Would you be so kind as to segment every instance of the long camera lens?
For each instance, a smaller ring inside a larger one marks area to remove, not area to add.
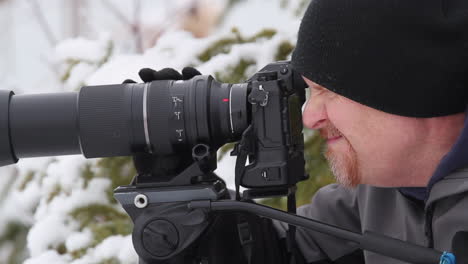
[[[87,158],[121,156],[127,156],[137,152],[148,152],[156,154],[171,154],[181,150],[190,148],[199,143],[204,143],[216,149],[225,143],[238,140],[250,121],[248,116],[247,101],[248,83],[236,84],[226,84],[217,82],[210,76],[197,76],[187,81],[155,81],[150,83],[95,86],[84,87],[78,92],[47,94],[15,95],[8,91],[0,91],[0,166],[16,163],[19,158],[31,157],[82,154]]]

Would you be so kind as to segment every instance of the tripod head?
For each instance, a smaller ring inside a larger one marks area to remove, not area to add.
[[[181,161],[179,157],[174,157],[162,165],[172,162],[179,164],[188,164],[186,168],[179,173],[167,168],[159,168],[170,177],[165,177],[169,181],[161,181],[161,175],[137,175],[131,185],[118,187],[114,193],[115,198],[120,202],[135,224],[132,237],[135,248],[143,263],[165,263],[169,260],[195,259],[204,257],[197,255],[199,249],[193,245],[210,225],[213,219],[205,209],[188,210],[187,203],[196,200],[211,200],[216,201],[229,196],[225,183],[212,172],[216,167],[216,152],[210,151],[207,145],[198,145],[193,148],[192,159]],[[150,177],[157,180],[151,182]],[[183,261],[179,263],[191,263]]]

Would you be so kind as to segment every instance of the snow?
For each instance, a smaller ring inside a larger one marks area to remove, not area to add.
[[[41,220],[36,222],[29,232],[27,237],[28,243],[29,252],[33,258],[40,255],[45,251],[51,248],[55,248],[61,244],[65,242],[66,238],[72,233],[74,228],[77,228],[77,224],[73,225],[64,225],[63,223],[64,221],[63,216],[56,214],[45,215]]]
[[[98,69],[93,75],[86,79],[86,83],[89,85],[94,85],[117,84],[122,83],[126,79],[132,79],[140,81],[138,75],[138,71],[143,67],[150,67],[150,65],[144,65],[142,56],[134,55],[123,55],[111,58],[108,62]]]
[[[68,191],[66,189],[56,196],[49,202],[46,201],[48,199],[47,195],[43,196],[42,198],[44,202],[39,205],[36,212],[36,220],[39,221],[44,217],[51,214],[66,215],[75,209],[93,204],[107,204],[108,200],[106,192],[110,187],[111,185],[110,179],[100,178],[90,180],[87,189],[78,188],[74,188],[69,195],[65,195]],[[49,194],[54,191],[53,190],[47,193]]]
[[[10,242],[6,244],[0,248],[0,259],[8,259],[10,255],[14,252],[15,247],[14,243]]]
[[[43,171],[52,158],[38,158],[36,159],[30,159],[20,160],[17,166],[11,166],[0,168],[2,182],[1,184],[7,188],[1,195],[6,197],[1,201],[0,208],[0,234],[4,232],[8,224],[12,222],[19,222],[24,225],[30,225],[34,222],[33,211],[36,207],[41,196],[39,183],[36,181],[31,181],[22,191],[18,189],[20,184],[24,181],[29,172],[38,171]],[[13,184],[8,182],[13,180]],[[34,174],[36,177],[37,173]]]
[[[38,256],[34,258],[29,259],[24,262],[24,264],[45,264],[43,263],[52,264],[65,264],[69,263],[70,257],[58,254],[57,251],[51,250],[47,250]]]
[[[2,203],[0,207],[0,211],[3,213],[0,216],[0,233],[3,233],[8,224],[12,222],[19,222],[24,225],[28,226],[34,223],[33,213],[32,213],[34,209],[37,205],[40,198],[40,188],[38,183],[32,182],[21,192],[16,190],[11,191],[6,199]]]
[[[86,229],[81,232],[74,232],[69,235],[66,239],[65,244],[66,248],[70,251],[74,251],[88,247],[89,245],[92,241],[92,234],[90,230]]]
[[[203,74],[213,74],[221,69],[229,68],[238,64],[239,60],[243,59],[248,60],[252,60],[257,62],[256,68],[251,70],[250,74],[254,74],[258,70],[269,63],[274,61],[274,57],[277,50],[282,41],[294,39],[284,32],[279,32],[271,39],[267,41],[266,40],[253,43],[241,44],[233,45],[231,51],[227,54],[220,54],[214,57],[207,62],[197,67]]]
[[[72,262],[72,264],[79,264],[98,263],[104,260],[114,258],[120,261],[120,263],[133,264],[137,264],[138,257],[133,249],[131,238],[131,236],[113,236],[106,239],[93,249],[88,250],[86,256],[78,260]]]
[[[108,46],[107,43],[111,40],[106,35],[102,35],[98,40],[91,40],[82,38],[68,39],[61,42],[55,47],[54,51],[55,55],[55,59],[59,61],[70,60],[80,60],[84,61],[93,62],[100,58],[104,56],[107,51]]]

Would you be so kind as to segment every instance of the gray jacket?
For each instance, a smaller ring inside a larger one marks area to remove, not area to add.
[[[460,137],[452,150],[442,159],[427,188],[381,188],[365,185],[361,185],[353,189],[348,189],[337,184],[328,185],[319,190],[313,198],[310,204],[298,208],[298,214],[356,232],[370,231],[439,250],[453,252],[455,247],[468,249],[468,120]],[[296,240],[301,251],[308,263],[366,263],[371,264],[400,263],[404,262],[367,251],[360,250],[354,243],[348,242],[323,234],[298,228],[296,235]],[[285,224],[275,223],[280,231],[280,235],[284,237]],[[457,234],[457,238],[454,244],[454,238]]]
[[[359,186],[355,189],[347,189],[337,184],[329,185],[319,190],[313,199],[313,203],[299,208],[298,214],[357,232],[371,231],[420,245],[434,248],[439,250],[452,252],[452,240],[456,233],[462,231],[468,231],[468,169],[455,172],[436,183],[432,189],[429,198],[425,204],[416,201],[401,194],[398,189],[390,188],[380,188],[364,185]],[[356,245],[330,236],[298,228],[296,236],[297,242],[307,262],[312,263],[325,260],[338,261],[345,263],[363,263]],[[381,264],[390,263],[405,263],[400,261],[370,252],[364,250],[363,257],[365,263]]]

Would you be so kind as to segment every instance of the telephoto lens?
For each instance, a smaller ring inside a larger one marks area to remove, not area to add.
[[[0,91],[0,166],[17,163],[19,158],[80,154],[88,158],[122,156],[128,156],[138,152],[145,152],[164,155],[171,154],[184,149],[189,149],[202,142],[215,150],[226,143],[239,140],[243,131],[247,128],[249,121],[247,97],[249,83],[235,84],[219,83],[210,76],[197,76],[187,81],[179,81],[167,80],[148,83],[89,86],[81,88],[79,92],[74,92],[16,95],[10,91]]]

